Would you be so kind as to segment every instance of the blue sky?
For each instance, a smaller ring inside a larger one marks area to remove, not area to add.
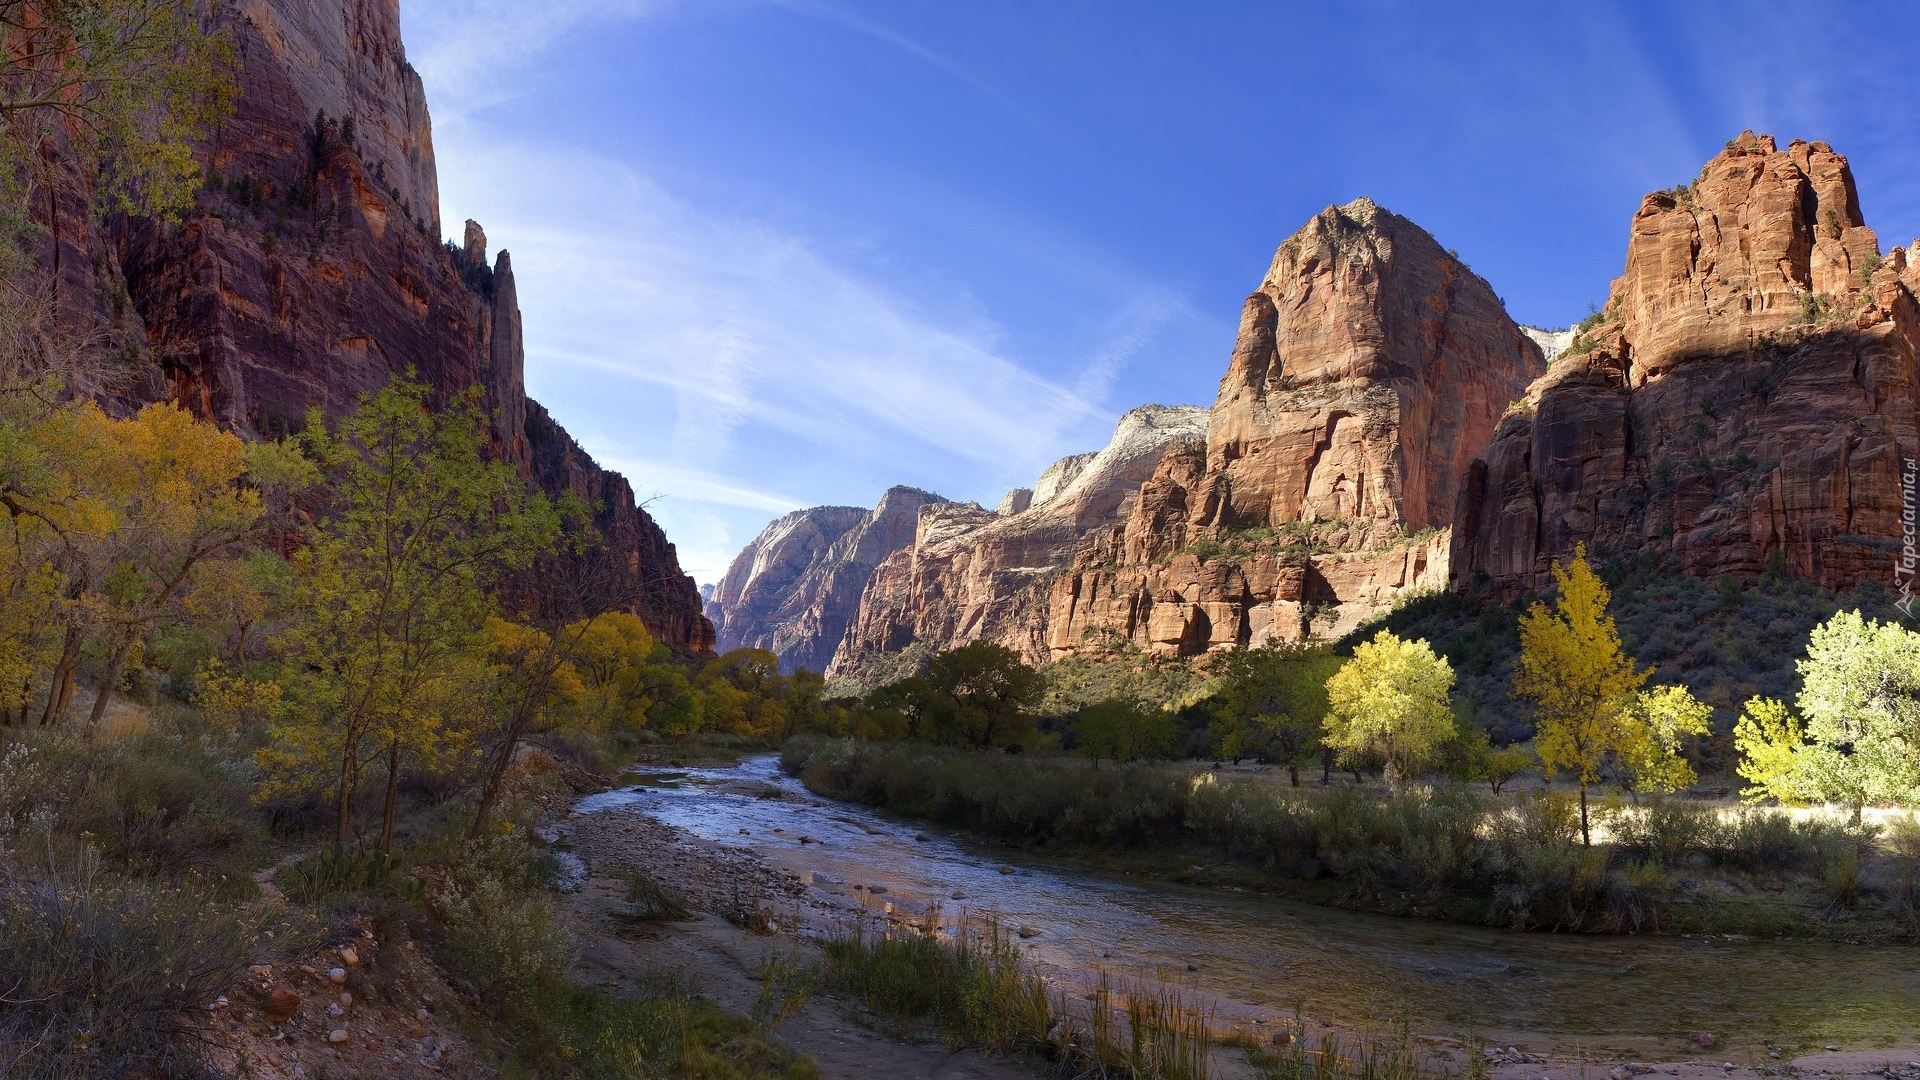
[[[1868,221],[1887,248],[1920,234],[1920,8],[1799,4],[1102,3],[896,0],[405,0],[404,31],[433,113],[445,229],[473,216],[513,258],[525,321],[528,389],[603,463],[623,471],[677,544],[687,570],[708,583],[770,517],[808,504],[869,504],[896,482],[990,503],[1061,455],[1102,446],[1119,412],[1144,402],[1210,404],[1229,355],[1241,300],[1259,281],[1277,244],[1320,208],[1364,194],[1424,226],[1486,277],[1521,322],[1558,327],[1580,318],[1621,268],[1629,218],[1644,192],[1681,183],[1742,128],[1828,142],[1851,158]]]

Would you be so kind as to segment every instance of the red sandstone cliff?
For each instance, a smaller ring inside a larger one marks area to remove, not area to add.
[[[1214,649],[1343,632],[1408,590],[1439,587],[1446,579],[1447,534],[1459,478],[1491,437],[1503,411],[1543,369],[1541,348],[1513,323],[1488,285],[1417,226],[1363,199],[1323,211],[1281,245],[1261,286],[1245,302],[1237,343],[1211,415],[1205,445],[1166,456],[1124,525],[1097,536],[1052,590],[1047,641],[1054,656],[1128,645],[1163,655],[1192,655]]]
[[[1672,555],[1690,575],[1755,574],[1771,563],[1832,588],[1890,579],[1901,532],[1901,461],[1920,449],[1916,411],[1917,271],[1898,247],[1883,259],[1860,211],[1847,161],[1823,143],[1794,142],[1783,150],[1769,137],[1743,133],[1708,163],[1692,186],[1647,195],[1632,222],[1625,271],[1614,283],[1607,306],[1531,391],[1466,476],[1453,537],[1452,574],[1462,585],[1483,572],[1505,589],[1539,588],[1550,581],[1549,563],[1585,541],[1603,555]]]
[[[709,651],[714,640],[692,580],[681,573],[674,549],[619,475],[601,469],[524,391],[520,318],[509,257],[487,264],[485,236],[470,222],[461,250],[440,244],[435,166],[424,93],[400,42],[397,0],[249,0],[216,16],[233,30],[241,63],[237,113],[202,149],[210,180],[196,210],[179,224],[124,219],[103,230],[87,222],[82,201],[57,207],[42,255],[61,283],[64,305],[92,304],[101,320],[125,331],[126,370],[102,391],[132,401],[166,397],[237,432],[271,436],[298,427],[310,405],[338,415],[359,395],[410,369],[443,397],[481,386],[494,417],[496,452],[548,491],[573,490],[599,504],[601,530],[624,555],[642,600],[638,612],[664,640],[692,651]]]

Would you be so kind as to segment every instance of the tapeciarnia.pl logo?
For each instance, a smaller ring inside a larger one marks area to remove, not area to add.
[[[1915,483],[1920,467],[1914,458],[1904,459],[1901,477],[1902,499],[1902,552],[1896,563],[1894,575],[1900,594],[1895,606],[1908,618],[1914,618],[1914,582],[1916,567],[1920,562],[1920,553],[1916,549],[1916,512]]]

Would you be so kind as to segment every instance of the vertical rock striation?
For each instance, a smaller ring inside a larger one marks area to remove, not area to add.
[[[1901,537],[1902,461],[1920,451],[1916,428],[1917,270],[1899,247],[1882,258],[1861,213],[1847,161],[1823,143],[1795,141],[1782,150],[1771,137],[1745,133],[1728,143],[1689,186],[1647,195],[1632,220],[1625,269],[1601,314],[1586,324],[1468,471],[1453,532],[1452,573],[1462,585],[1483,574],[1508,591],[1541,587],[1550,581],[1550,563],[1585,541],[1603,555],[1670,556],[1688,575],[1751,575],[1771,565],[1836,589],[1875,579],[1890,582]]]

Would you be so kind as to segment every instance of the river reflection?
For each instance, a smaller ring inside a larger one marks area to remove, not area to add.
[[[1851,1049],[1914,1044],[1920,1029],[1920,953],[1909,948],[1510,932],[1349,912],[1239,892],[1079,872],[863,807],[823,800],[807,792],[768,755],[748,758],[735,767],[630,775],[636,786],[581,799],[577,812],[640,812],[708,839],[753,850],[778,866],[813,874],[820,889],[844,892],[856,883],[883,887],[885,900],[910,911],[932,902],[998,913],[1004,923],[1041,930],[1028,944],[1037,963],[1059,975],[1105,968],[1146,972],[1221,1000],[1222,1013],[1292,1011],[1351,1025],[1391,1023],[1405,1013],[1419,1032],[1458,1034],[1470,1024],[1500,1042],[1530,1042],[1536,1048],[1648,1056],[1658,1047],[1675,1054],[1700,1031],[1717,1035],[1716,1058],[1763,1057],[1766,1044],[1789,1049],[1837,1043]]]

